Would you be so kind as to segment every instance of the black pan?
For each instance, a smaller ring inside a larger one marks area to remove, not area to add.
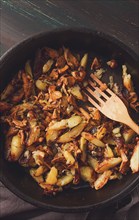
[[[43,46],[49,46],[55,48],[64,45],[74,50],[81,51],[81,50],[97,54],[106,59],[115,58],[122,63],[126,62],[128,69],[133,76],[135,88],[139,91],[139,57],[132,51],[123,44],[112,37],[96,31],[88,30],[79,30],[57,30],[39,34],[35,36],[31,37],[12,48],[1,58],[0,74],[1,80],[1,91],[6,86],[13,76],[24,64],[27,59],[33,57],[37,49]],[[3,145],[1,142],[0,162],[1,166],[0,171],[0,177],[5,186],[22,199],[34,205],[55,211],[72,212],[84,211],[103,206],[109,205],[122,198],[133,190],[139,182],[139,174],[130,175],[130,174],[126,175],[123,179],[110,182],[105,187],[98,191],[90,188],[81,186],[75,189],[70,189],[58,194],[54,197],[45,197],[42,190],[27,173],[25,173],[24,169],[16,164],[5,161],[3,154]],[[133,113],[132,116],[135,120],[139,119],[137,114]],[[117,81],[119,78],[121,74],[117,73]]]

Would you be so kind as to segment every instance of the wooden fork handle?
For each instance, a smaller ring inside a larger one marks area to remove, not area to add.
[[[139,127],[129,116],[129,118],[126,123],[127,125],[139,135]]]

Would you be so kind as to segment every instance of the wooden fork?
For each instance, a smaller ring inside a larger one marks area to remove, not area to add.
[[[93,74],[90,75],[90,76],[94,81],[94,83],[91,79],[88,81],[88,85],[85,89],[85,91],[84,91],[88,98],[88,101],[92,104],[101,112],[106,116],[111,119],[125,124],[128,126],[138,134],[139,134],[139,126],[133,121],[129,115],[126,107],[122,100],[114,93],[108,88],[107,88],[106,84],[104,84]],[[101,88],[105,88],[105,90],[103,92]],[[96,87],[96,82],[100,87],[100,89],[97,85]],[[95,100],[96,98],[96,102]]]

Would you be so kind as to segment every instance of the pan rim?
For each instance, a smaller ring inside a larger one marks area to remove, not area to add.
[[[62,207],[55,205],[45,203],[47,204],[44,204],[44,203],[31,198],[31,197],[26,195],[19,190],[12,184],[4,178],[1,175],[0,177],[0,181],[13,193],[21,199],[29,203],[45,210],[52,210],[56,212],[61,212],[66,213],[68,212],[73,213],[80,212],[84,212],[92,210],[96,210],[98,208],[107,207],[110,203],[111,205],[118,201],[122,199],[127,195],[133,191],[139,184],[139,176],[129,185],[131,186],[127,186],[121,193],[101,202],[92,205],[78,206],[74,207],[62,206]]]

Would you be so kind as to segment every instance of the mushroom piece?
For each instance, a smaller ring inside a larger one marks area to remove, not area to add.
[[[130,167],[133,173],[135,173],[139,171],[139,142],[138,140],[137,144],[134,149],[132,156],[130,160]]]
[[[122,160],[121,157],[116,157],[118,158],[112,158],[106,159],[102,162],[98,164],[98,166],[96,170],[97,173],[103,173],[103,172],[112,168],[116,166],[120,163],[121,163]]]
[[[94,186],[96,190],[97,190],[103,187],[108,181],[112,173],[112,171],[109,170],[105,171],[102,175],[101,173],[95,182],[94,181]]]
[[[85,122],[81,122],[80,124],[73,128],[69,131],[65,133],[61,136],[58,138],[57,142],[60,143],[66,143],[72,141],[81,134],[81,133],[87,124]]]
[[[21,134],[19,131],[18,134],[12,137],[11,144],[10,155],[10,159],[13,161],[17,161],[23,152],[24,150],[24,145],[22,143]]]

